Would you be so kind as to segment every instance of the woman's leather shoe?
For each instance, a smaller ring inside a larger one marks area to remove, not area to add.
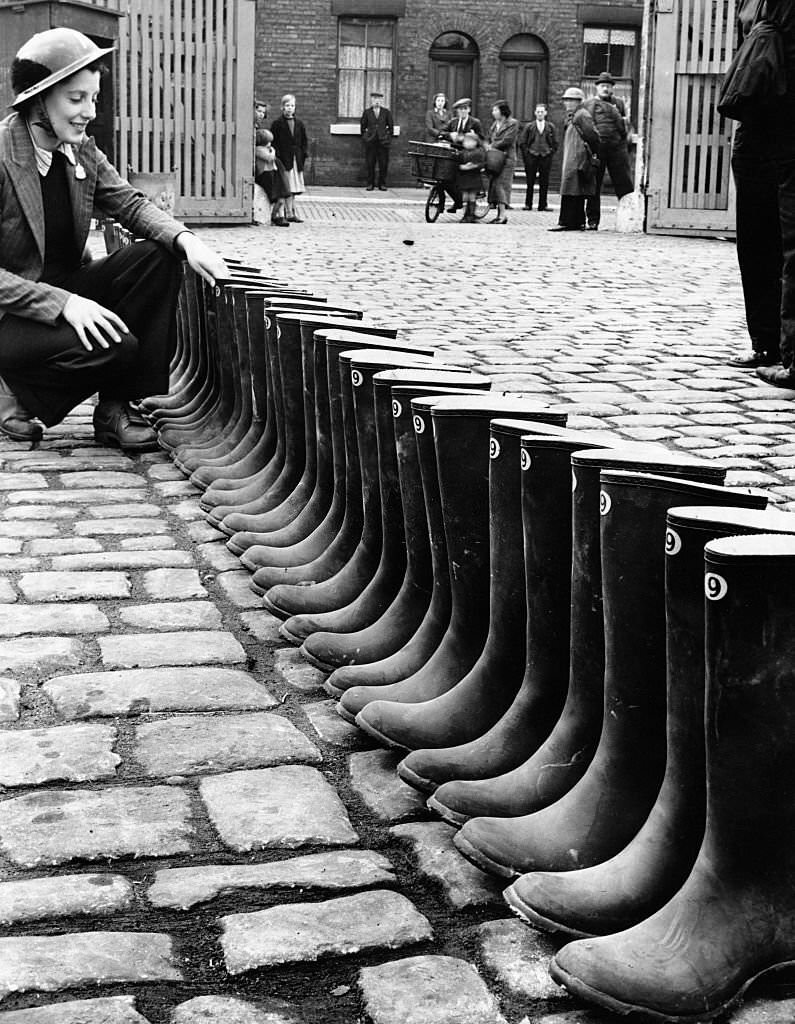
[[[93,415],[94,434],[96,443],[113,447],[118,447],[127,452],[143,452],[157,450],[157,433],[151,427],[131,423],[127,403],[120,401],[103,401],[98,404]]]
[[[769,366],[757,367],[756,374],[760,379],[773,386],[795,390],[795,373],[792,369],[779,366]]]
[[[21,404],[2,377],[0,377],[0,433],[15,441],[35,443],[41,440],[43,433],[42,426]]]
[[[749,351],[727,360],[727,364],[734,367],[754,369],[763,366],[775,366],[779,361],[779,356],[763,351],[753,349]]]

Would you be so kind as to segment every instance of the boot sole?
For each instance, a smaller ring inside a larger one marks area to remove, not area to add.
[[[323,685],[324,690],[332,696],[338,699],[341,698],[345,691],[337,687],[332,684],[327,680]]]
[[[305,650],[303,644],[306,637],[301,642],[301,653],[305,660],[312,665],[322,671],[330,673],[340,666],[327,664]]]
[[[287,630],[283,624],[279,629],[279,635],[293,645],[300,648],[303,644],[305,638],[301,637],[297,637],[288,630]]]
[[[290,613],[271,602],[267,596],[267,591],[252,580],[250,584],[252,590],[261,595],[263,599],[263,607],[273,615],[284,621],[290,617]]]
[[[472,844],[459,832],[454,838],[455,846],[463,856],[482,870],[489,874],[515,881],[522,873],[503,864],[494,861],[488,857],[480,850]]]
[[[514,913],[524,922],[539,931],[552,934],[561,934],[573,939],[581,939],[595,937],[595,933],[590,933],[567,926],[546,917],[540,914],[524,902],[515,892],[512,885],[503,892],[503,898]]]
[[[159,440],[155,439],[151,441],[137,444],[122,445],[114,433],[98,431],[94,431],[94,440],[96,444],[109,447],[115,447],[126,453],[143,453],[157,451],[159,444]]]
[[[442,819],[442,820],[455,827],[460,828],[469,820],[471,816],[456,812],[451,809],[437,800],[434,794],[427,799],[427,807]]]
[[[14,431],[8,430],[7,428],[0,426],[0,435],[16,442],[25,443],[37,444],[43,439],[43,430],[40,428],[32,434],[27,434],[23,435]]]
[[[339,703],[338,702],[335,708],[337,714],[345,721],[353,725],[357,725],[356,716],[351,714],[346,708]]]
[[[553,980],[577,997],[622,1016],[633,1015],[639,1019],[654,1022],[654,1024],[708,1024],[729,1012],[741,1002],[746,991],[751,985],[765,975],[795,967],[795,961],[787,961],[762,970],[746,981],[735,995],[714,1009],[694,1014],[669,1014],[640,1006],[623,1002],[586,984],[560,967],[554,957],[550,964],[549,971]]]
[[[406,767],[402,763],[397,766],[397,773],[402,780],[415,789],[424,793],[433,794],[437,788],[438,784],[429,779],[420,776],[410,769]]]
[[[378,741],[382,746],[402,752],[410,752],[410,749],[383,734],[366,722],[359,722],[358,714],[355,721],[358,727]]]

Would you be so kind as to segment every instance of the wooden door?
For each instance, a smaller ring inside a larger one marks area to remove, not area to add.
[[[724,234],[734,231],[734,193],[730,170],[732,123],[718,115],[715,105],[721,80],[735,48],[736,0],[660,0],[655,15],[648,176],[648,231],[661,233]]]
[[[510,60],[501,62],[500,93],[507,101],[514,117],[522,121],[532,120],[536,104],[547,102],[546,89],[546,63],[539,61],[516,61]]]
[[[474,62],[444,61],[434,59],[431,62],[429,106],[432,106],[432,98],[436,93],[443,92],[447,98],[449,105],[463,97],[471,97],[476,105],[476,87],[474,71]]]

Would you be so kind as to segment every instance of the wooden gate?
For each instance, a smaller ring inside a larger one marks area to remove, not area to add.
[[[650,133],[648,147],[648,195],[647,230],[662,233],[725,234],[734,232],[734,193],[730,170],[732,123],[719,116],[715,107],[720,82],[734,50],[736,18],[736,0],[657,0],[652,26],[651,59]]]
[[[122,11],[117,69],[116,164],[127,175],[175,173],[175,214],[185,220],[224,223],[246,223],[252,220],[253,176],[253,77],[255,30],[255,0],[100,0],[99,5]]]

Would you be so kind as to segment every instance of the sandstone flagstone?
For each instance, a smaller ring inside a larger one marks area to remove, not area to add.
[[[131,634],[102,637],[99,642],[103,664],[109,668],[155,667],[169,665],[240,664],[246,661],[245,651],[231,633],[220,631],[175,631],[158,634]]]
[[[394,883],[395,877],[390,863],[384,856],[368,850],[337,850],[329,852],[305,855],[263,864],[231,865],[206,865],[195,867],[162,869],[156,872],[155,880],[148,893],[148,900],[155,906],[186,910],[220,896],[247,889],[266,891],[283,888],[324,891],[354,889]]]
[[[82,645],[80,641],[64,637],[44,636],[0,640],[0,672],[10,670],[31,670],[43,673],[47,671],[78,666],[82,657]]]
[[[94,470],[63,473],[59,476],[60,485],[65,488],[81,489],[88,488],[118,488],[139,487],[144,483],[137,473],[133,472],[131,465],[129,470],[125,472]]]
[[[0,491],[11,491],[23,488],[27,489],[38,488],[46,489],[49,486],[44,476],[39,473],[31,472],[18,473],[10,472],[0,472]]]
[[[213,529],[215,535],[211,542],[198,544],[197,553],[200,559],[208,564],[217,571],[222,572],[229,570],[240,570],[240,562],[238,557],[228,550],[222,541],[226,540],[224,535]],[[245,573],[248,582],[250,575]],[[195,527],[200,524],[191,524]]]
[[[324,776],[314,768],[302,766],[279,767],[242,771],[204,778],[198,787],[212,820],[226,846],[241,852],[257,849],[293,849],[308,845],[340,846],[355,844],[358,840],[341,800]]]
[[[489,1024],[505,1024],[505,1019],[499,1011],[498,1003],[472,965],[463,960],[447,956],[427,955],[398,960],[372,967],[362,968],[359,973],[359,985],[368,1017],[375,1024]]]
[[[149,1024],[149,1022],[135,1010],[134,998],[130,996],[117,996],[113,997],[71,1001],[62,1001],[48,1005],[32,1007],[28,1009],[0,1012],[0,1024]]]
[[[0,938],[0,1000],[12,993],[31,991],[51,992],[79,986],[151,981],[181,981],[182,973],[174,961],[171,938],[163,934],[142,932],[99,931],[55,935]]]
[[[106,725],[88,725],[81,724],[44,728],[38,728],[16,731],[0,731],[0,786],[13,787],[36,785],[54,781],[80,782],[113,777],[121,759],[113,750],[117,737],[116,728]]]
[[[142,490],[111,488],[107,489],[32,490],[30,489],[13,491],[7,495],[8,504],[37,504],[42,505],[95,504],[126,502],[146,502],[146,493]],[[24,474],[24,486],[27,486],[28,474]]]
[[[10,580],[4,578],[0,578],[0,604],[7,604],[16,602],[18,598],[13,586]]]
[[[207,592],[200,580],[199,575],[196,569],[179,569],[167,568],[148,571],[143,574],[143,587],[149,597],[155,599],[181,599],[207,596]]]
[[[336,712],[335,707],[337,702],[332,699],[308,704],[303,704],[302,708],[319,737],[326,742],[347,749],[359,749],[372,746],[374,741],[354,725],[342,719]]]
[[[284,645],[286,642],[279,632],[281,620],[265,610],[255,611],[241,611],[240,620],[244,628],[263,644],[274,645]]]
[[[106,551],[98,553],[57,556],[52,559],[52,569],[57,570],[126,569],[150,569],[162,567],[188,567],[192,565],[192,557],[189,552],[174,550],[164,551]]]
[[[242,710],[266,710],[278,703],[271,694],[248,673],[238,669],[196,667],[198,668],[137,669],[55,676],[41,687],[63,718],[72,719],[100,716],[171,712]]]
[[[22,636],[28,634],[56,633],[69,634],[100,633],[109,630],[108,618],[95,605],[86,603],[70,604],[42,604],[31,606],[20,604],[9,606],[3,606],[0,612],[0,636]]]
[[[214,630],[223,627],[220,613],[214,605],[207,601],[190,601],[176,602],[165,602],[131,606],[119,609],[119,618],[123,624],[139,629],[146,629],[160,631],[168,631],[190,629]]]
[[[176,538],[165,534],[160,535],[123,537],[118,540],[119,548],[124,551],[140,550],[144,550],[148,551],[170,549],[177,547]]]
[[[134,535],[148,533],[167,533],[169,528],[165,521],[150,518],[116,517],[87,519],[75,524],[75,533],[79,536],[99,536],[103,535],[116,536]]]
[[[302,692],[311,692],[319,690],[328,674],[305,662],[299,652],[293,648],[276,651],[274,657],[274,670],[277,676],[286,684]]]
[[[102,543],[92,538],[66,537],[58,538],[43,538],[31,540],[28,544],[28,550],[31,555],[39,556],[96,552],[102,550]]]
[[[404,895],[385,890],[377,890],[320,902],[280,905],[251,913],[229,915],[220,919],[223,931],[221,941],[227,971],[234,976],[256,967],[270,967],[287,963],[315,961],[326,956],[343,956],[361,952],[401,948],[430,939],[434,935],[430,923]]]
[[[296,1019],[293,1015],[288,1004],[280,1000],[269,1000],[265,1007],[231,997],[217,996],[199,996],[177,1006],[172,1012],[170,1024],[296,1024]]]
[[[217,576],[216,581],[230,601],[238,608],[259,608],[262,604],[262,598],[251,589],[250,584],[251,575],[248,571],[242,570],[236,567],[236,571],[222,572]],[[235,561],[239,566],[239,561],[235,557]]]
[[[133,900],[133,886],[129,880],[119,875],[107,874],[73,874],[18,881],[0,882],[0,924],[6,925],[54,918],[84,915],[108,915],[129,907]]]
[[[0,804],[0,847],[13,863],[22,867],[64,863],[76,858],[91,860],[125,856],[162,856],[188,852],[191,848],[192,829],[189,797],[178,787],[156,786],[151,788],[137,787],[114,787],[103,790],[47,790],[14,797]]]
[[[476,930],[483,964],[510,991],[525,1000],[568,999],[568,994],[554,982],[549,974],[549,963],[559,945],[522,922],[510,918],[482,923]]]
[[[126,598],[130,595],[131,585],[128,576],[121,572],[88,571],[84,572],[61,572],[44,571],[35,573],[23,573],[18,582],[19,588],[26,600],[36,602]]]
[[[149,776],[191,775],[210,772],[302,762],[316,764],[322,761],[320,751],[293,724],[280,716],[264,713],[243,713],[223,716],[188,715],[143,724],[136,727],[133,757]]]
[[[386,750],[373,750],[352,754],[349,759],[349,770],[352,786],[372,813],[381,821],[393,823],[425,814],[426,801],[422,794],[402,781],[396,773],[396,767],[402,756]]]
[[[12,722],[18,719],[20,712],[21,682],[9,677],[0,677],[0,722]]]

